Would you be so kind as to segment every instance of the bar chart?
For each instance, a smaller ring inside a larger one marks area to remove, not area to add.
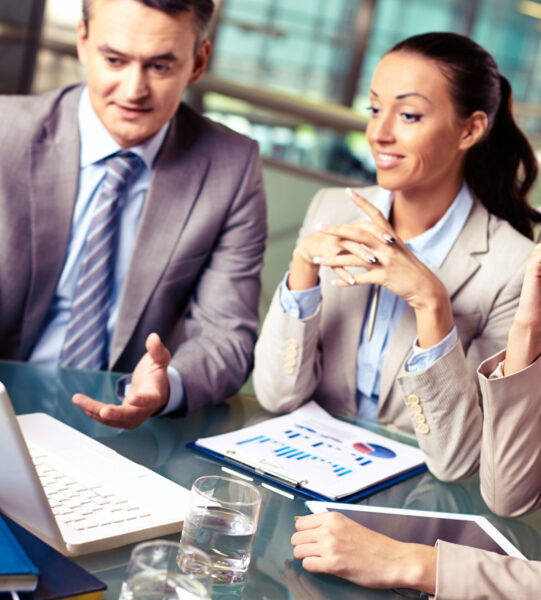
[[[365,467],[373,463],[373,459],[391,459],[396,457],[396,453],[390,449],[374,443],[359,442],[347,443],[340,439],[305,425],[296,424],[277,433],[272,437],[262,434],[242,439],[236,442],[236,446],[268,445],[273,455],[277,458],[286,461],[304,461],[308,463],[313,461],[317,464],[324,465],[338,477],[343,477],[355,473],[356,468]]]

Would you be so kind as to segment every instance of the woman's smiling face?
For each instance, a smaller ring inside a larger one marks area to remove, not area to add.
[[[374,73],[370,93],[372,116],[367,128],[367,136],[377,168],[378,185],[389,190],[408,192],[438,190],[440,186],[461,179],[464,154],[467,149],[463,143],[466,124],[457,114],[449,90],[449,83],[436,62],[416,54],[398,51],[383,56]]]

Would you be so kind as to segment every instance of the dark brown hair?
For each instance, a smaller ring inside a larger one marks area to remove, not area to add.
[[[172,15],[183,12],[192,12],[195,18],[196,32],[198,41],[198,45],[204,40],[214,9],[214,0],[133,0],[139,3]],[[86,27],[88,30],[88,23],[91,15],[91,11],[93,0],[83,0],[83,19]]]
[[[512,91],[508,80],[499,73],[495,60],[486,50],[469,38],[458,34],[438,32],[416,35],[398,43],[389,52],[403,52],[414,53],[435,61],[448,81],[455,108],[459,117],[466,118],[478,110],[484,111],[488,118],[488,128],[482,139],[467,152],[464,173],[465,180],[472,191],[491,213],[508,221],[514,228],[528,237],[533,238],[533,223],[541,222],[541,213],[528,204],[527,197],[539,171],[535,154],[526,137],[515,122],[512,111]]]

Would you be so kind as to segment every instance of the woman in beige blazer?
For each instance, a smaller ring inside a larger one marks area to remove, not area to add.
[[[296,525],[298,532],[292,536],[295,557],[303,559],[303,566],[310,571],[333,573],[365,586],[384,588],[406,587],[434,594],[438,600],[481,599],[538,599],[541,594],[541,562],[530,562],[480,550],[439,541],[437,548],[399,542],[365,528],[336,512],[298,518]],[[490,509],[502,516],[517,516],[541,508],[541,394],[539,387],[541,374],[541,244],[529,258],[518,310],[508,336],[507,350],[485,361],[479,369],[483,406],[483,431],[480,474],[482,495]]]
[[[538,169],[531,147],[512,119],[510,84],[499,74],[495,62],[486,51],[464,36],[437,33],[417,36],[399,43],[382,58],[374,74],[370,94],[372,116],[366,132],[377,167],[378,186],[348,193],[342,189],[321,190],[311,203],[292,257],[290,270],[275,294],[255,349],[254,387],[261,405],[273,412],[288,412],[312,397],[331,412],[349,417],[362,416],[415,432],[430,470],[440,479],[451,480],[468,476],[478,467],[482,421],[475,371],[480,362],[502,347],[518,303],[524,263],[533,246],[531,220],[541,216],[527,204],[526,196]],[[377,285],[382,287],[372,340],[367,313]]]

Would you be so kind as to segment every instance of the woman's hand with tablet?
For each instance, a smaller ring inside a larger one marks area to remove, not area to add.
[[[375,588],[408,588],[421,590],[431,594],[435,594],[436,576],[437,550],[430,546],[400,542],[371,530],[339,513],[330,511],[296,518],[295,524],[297,531],[291,538],[294,557],[301,560],[304,568],[308,571],[316,573],[327,573],[347,579],[359,585]]]

